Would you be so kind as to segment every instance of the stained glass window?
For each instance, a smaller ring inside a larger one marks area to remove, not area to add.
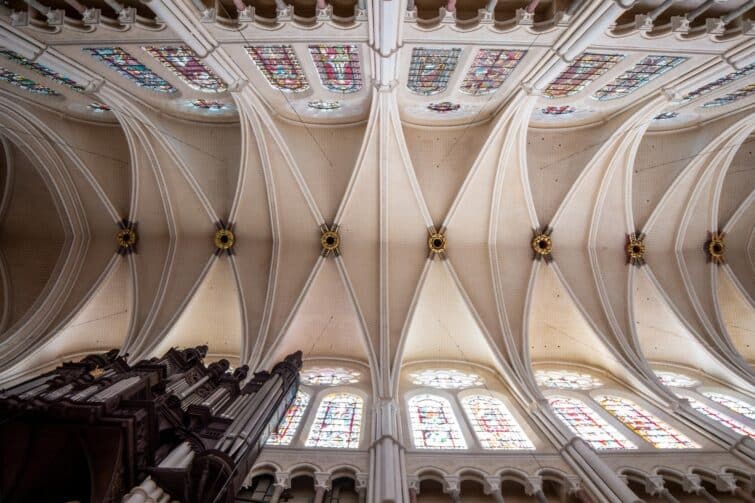
[[[637,434],[657,448],[672,449],[700,448],[693,441],[641,407],[626,399],[614,396],[603,396],[596,399],[601,406]]]
[[[78,92],[84,91],[84,87],[79,85],[73,80],[58,73],[46,66],[38,63],[33,62],[26,58],[12,51],[5,49],[0,49],[0,54],[9,59],[17,64],[30,69],[58,83]]]
[[[755,420],[755,407],[744,401],[731,396],[715,392],[703,392],[702,394],[706,397],[748,418]]]
[[[480,49],[477,53],[473,62],[460,88],[461,92],[472,95],[482,95],[491,93],[499,89],[507,77],[511,74],[527,51],[496,49]]]
[[[577,93],[606,72],[623,59],[624,56],[620,54],[600,54],[585,52],[574,60],[567,69],[548,85],[544,91],[544,95],[551,98],[555,98],[572,95]]]
[[[476,374],[471,373],[467,374],[453,369],[443,369],[441,370],[426,370],[416,373],[411,374],[412,380],[414,384],[442,389],[457,389],[484,385],[483,379]]]
[[[0,81],[4,81],[16,87],[18,87],[32,93],[50,96],[57,96],[60,94],[47,87],[41,85],[29,79],[2,67],[0,67]]]
[[[427,449],[466,449],[466,444],[449,401],[441,397],[422,393],[409,399],[409,411],[415,447]]]
[[[742,435],[746,435],[754,439],[755,439],[755,429],[749,427],[734,419],[729,416],[718,411],[692,398],[686,397],[681,398],[687,398],[691,406],[696,410],[706,416],[718,422]]]
[[[678,112],[664,112],[654,117],[654,120],[665,120],[672,119],[678,116]]]
[[[278,425],[276,430],[271,435],[265,445],[282,446],[288,445],[292,442],[293,437],[297,430],[310,399],[309,395],[303,391],[299,390],[296,395],[295,399]]]
[[[682,102],[687,102],[707,94],[744,77],[755,71],[755,63],[752,63],[744,68],[728,74],[720,78],[706,84],[694,90],[687,94],[682,98]]]
[[[189,85],[191,88],[207,92],[221,92],[226,90],[226,86],[220,78],[219,78],[199,60],[195,53],[187,47],[181,46],[172,46],[170,47],[144,47],[143,49],[155,58],[162,64]]]
[[[188,102],[191,106],[198,109],[216,111],[220,111],[229,109],[231,107],[229,105],[221,101],[207,100],[199,98]]]
[[[303,72],[299,61],[291,45],[259,45],[246,47],[247,51],[258,68],[274,88],[284,91],[295,92],[302,92],[309,89],[309,84]]]
[[[354,45],[333,45],[315,44],[309,46],[309,50],[320,77],[323,86],[332,91],[342,93],[352,93],[361,89],[363,83],[360,66],[358,46]]]
[[[599,450],[612,449],[633,449],[637,447],[595,412],[580,400],[566,397],[554,397],[549,399],[549,403],[556,414],[572,431],[587,442],[594,448]]]
[[[553,388],[583,390],[589,390],[601,386],[602,382],[598,379],[588,374],[579,373],[565,370],[552,370],[544,371],[540,370],[535,372],[535,377],[537,384],[544,387]]]
[[[445,91],[451,76],[456,67],[461,52],[460,48],[444,49],[432,49],[419,47],[413,49],[409,70],[407,86],[413,92],[423,95],[433,95]]]
[[[332,386],[357,383],[359,380],[360,372],[349,369],[341,368],[321,368],[317,367],[301,372],[301,382],[304,384],[318,386]]]
[[[97,102],[92,102],[92,103],[88,105],[88,107],[91,111],[100,113],[105,112],[111,111],[111,108],[107,105],[103,103]]]
[[[461,106],[460,104],[456,104],[448,101],[443,101],[445,102],[433,103],[429,104],[427,107],[429,110],[441,113],[451,112],[459,110]]]
[[[595,93],[592,97],[601,101],[615,99],[623,97],[635,91],[688,59],[685,57],[680,57],[657,55],[659,56],[648,56],[644,58],[632,68],[626,71],[618,77],[612,82],[604,86]]]
[[[540,110],[542,114],[549,115],[567,115],[572,113],[576,111],[574,107],[567,105],[563,105],[561,106],[549,106],[545,107]]]
[[[685,375],[671,372],[661,371],[656,371],[655,373],[663,385],[673,387],[686,388],[695,386],[701,383],[698,381]]]
[[[482,395],[472,395],[462,398],[462,404],[466,414],[483,448],[488,449],[524,449],[531,450],[535,448],[501,400],[490,396]]]
[[[172,93],[178,91],[172,85],[157,75],[126,51],[119,47],[104,47],[100,48],[84,48],[83,50],[91,55],[122,76],[130,80],[139,86],[157,92]]]
[[[705,103],[701,106],[709,108],[727,105],[739,100],[747,97],[755,93],[755,82],[733,92],[732,92]]]
[[[359,444],[363,410],[363,399],[357,395],[345,393],[334,393],[324,397],[318,408],[315,419],[310,430],[305,446],[310,447],[341,448],[357,448]]]
[[[315,100],[307,102],[307,105],[309,108],[317,110],[328,111],[336,110],[341,108],[341,104],[339,101],[329,100]]]

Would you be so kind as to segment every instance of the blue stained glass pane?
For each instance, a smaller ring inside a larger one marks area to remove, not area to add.
[[[363,411],[363,399],[357,395],[346,393],[334,393],[324,397],[318,408],[315,419],[311,427],[308,438],[305,443],[305,447],[346,448],[357,448],[359,444]]]
[[[755,63],[753,63],[740,70],[730,73],[720,78],[706,84],[690,92],[682,98],[682,102],[687,102],[712,92],[735,81],[747,76],[755,70]]]
[[[477,54],[461,86],[460,91],[471,95],[482,95],[491,93],[500,88],[504,81],[513,72],[527,51],[498,49],[480,49]]]
[[[266,445],[281,446],[285,446],[290,444],[297,429],[301,421],[310,399],[309,395],[299,389],[293,404],[289,408],[273,433],[266,442]]]
[[[49,88],[36,83],[32,80],[15,73],[0,66],[0,81],[4,81],[14,86],[35,94],[50,96],[57,96],[60,94]]]
[[[75,91],[80,92],[84,91],[84,87],[79,85],[73,80],[58,73],[46,66],[38,63],[35,63],[24,57],[12,51],[5,49],[0,49],[0,54],[14,62],[20,65],[30,69],[50,79]]]
[[[749,84],[749,85],[735,91],[719,97],[702,105],[703,107],[708,108],[728,105],[741,99],[743,99],[755,93],[755,84]]]
[[[595,93],[592,97],[602,101],[620,98],[625,96],[635,91],[688,59],[685,57],[680,57],[657,55],[659,56],[648,56],[644,58],[632,68],[626,71],[612,82],[604,86]]]
[[[421,47],[413,49],[410,65],[407,86],[413,92],[423,95],[432,95],[440,93],[446,90],[451,76],[456,67],[461,52],[460,48],[444,49],[430,49]]]
[[[141,87],[157,92],[168,93],[172,93],[178,91],[172,85],[160,77],[120,47],[102,47],[100,48],[84,48],[83,50],[102,62],[111,69]]]
[[[144,47],[143,49],[158,60],[162,64],[185,82],[192,88],[206,92],[221,92],[226,90],[226,86],[221,79],[217,77],[214,73],[203,64],[192,50],[187,47],[181,46],[173,47]]]

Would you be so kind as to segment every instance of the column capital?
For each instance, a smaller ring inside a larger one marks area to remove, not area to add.
[[[290,472],[276,472],[274,475],[275,481],[274,485],[282,487],[284,489],[290,488]]]
[[[665,490],[663,477],[655,475],[657,476],[649,476],[645,478],[645,490],[650,496],[655,496],[663,494]]]
[[[362,490],[367,488],[368,482],[368,474],[362,472],[355,474],[355,487],[357,491]]]
[[[526,479],[525,492],[528,496],[532,496],[539,492],[542,492],[542,484],[543,480],[541,476],[528,476]]]
[[[695,493],[699,492],[702,487],[701,484],[701,480],[700,476],[693,474],[686,474],[682,480],[682,486],[684,491],[688,493]]]
[[[443,489],[444,493],[450,494],[459,493],[460,489],[460,478],[457,476],[443,476],[444,483],[444,487]]]
[[[331,474],[327,472],[314,472],[315,488],[322,488],[328,491],[331,487]]]
[[[484,492],[487,496],[501,491],[501,485],[502,481],[500,476],[486,476],[484,482]]]
[[[581,481],[580,477],[576,475],[566,475],[563,479],[566,485],[568,494],[572,495],[577,493],[582,490]]]
[[[420,481],[418,477],[413,475],[411,476],[407,476],[407,486],[409,490],[414,490],[418,494],[419,494],[420,488]]]
[[[734,493],[737,488],[736,484],[736,480],[733,474],[729,473],[718,473],[716,477],[715,483],[717,491],[724,492],[729,492]]]

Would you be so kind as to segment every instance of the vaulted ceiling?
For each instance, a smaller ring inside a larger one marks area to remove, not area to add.
[[[45,77],[17,59],[0,56],[0,66],[56,91],[54,96],[0,81],[0,134],[3,138],[0,255],[3,309],[0,324],[0,380],[10,380],[76,355],[118,347],[135,359],[161,353],[171,346],[209,345],[212,356],[263,367],[300,348],[308,359],[351,360],[369,365],[376,392],[395,390],[402,363],[463,360],[498,370],[508,383],[533,385],[532,363],[559,361],[599,367],[639,387],[655,387],[650,363],[663,362],[698,368],[739,388],[752,378],[755,317],[755,204],[753,82],[752,2],[646,1],[622,5],[603,2],[417,2],[392,7],[335,2],[325,5],[228,2],[127,2],[119,19],[112,3],[88,2],[82,7],[100,10],[100,23],[92,23],[72,2],[29,2],[9,3],[0,14],[0,45],[77,80],[84,93]],[[363,83],[342,94],[324,86],[308,45],[353,44]],[[289,43],[308,88],[296,93],[273,86],[246,48]],[[223,85],[209,93],[193,88],[141,48],[186,45]],[[134,84],[81,49],[122,47],[175,90],[167,93]],[[518,61],[491,92],[474,94],[467,83],[479,68],[480,49],[518,51]],[[655,78],[605,101],[595,96],[652,54],[681,59]],[[425,72],[444,84],[430,95],[409,87],[419,52],[432,49],[455,50],[453,63]],[[583,52],[621,56],[616,63],[561,97],[552,83],[575,84],[583,70],[561,75]],[[117,254],[115,236],[123,220],[136,224],[136,253]],[[629,234],[644,233],[645,265],[629,265],[625,248]],[[321,255],[321,226],[338,225],[341,255]],[[725,232],[725,263],[712,263],[704,248],[712,232]],[[535,232],[546,230],[553,242],[552,260],[540,260],[530,245]],[[212,236],[224,224],[236,234],[232,254],[216,253]],[[448,239],[445,254],[428,252],[428,234],[438,230]],[[338,103],[333,111],[311,106],[317,101]],[[191,105],[198,98],[217,103],[208,108]],[[51,20],[57,8],[65,11],[60,24]],[[134,7],[134,22],[122,22]],[[679,20],[693,18],[685,32]]]

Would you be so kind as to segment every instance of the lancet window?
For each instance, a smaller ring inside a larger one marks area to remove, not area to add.
[[[741,69],[728,74],[720,78],[710,82],[696,89],[685,95],[682,99],[683,102],[687,102],[712,92],[735,81],[747,76],[755,70],[755,63],[752,63]]]
[[[489,94],[498,90],[506,79],[513,72],[527,51],[499,49],[480,49],[477,53],[473,62],[461,86],[460,91],[466,94],[475,95]]]
[[[488,449],[533,450],[534,446],[501,400],[490,395],[478,395],[465,396],[461,401],[468,419],[482,447]]]
[[[583,402],[578,399],[566,397],[550,397],[549,403],[556,415],[577,435],[586,441],[594,448],[599,450],[618,449],[635,449],[636,445],[630,441]]]
[[[310,86],[303,72],[299,61],[291,45],[265,45],[247,46],[246,50],[258,68],[267,79],[271,86],[281,91],[294,92],[302,92],[307,90]]]
[[[84,91],[84,87],[78,84],[71,79],[58,73],[46,66],[38,63],[33,62],[26,58],[12,51],[5,49],[0,49],[0,54],[19,65],[32,70],[45,77],[49,78],[57,83],[65,86],[75,91],[80,92]]]
[[[449,401],[442,397],[429,394],[421,394],[410,398],[408,404],[413,438],[415,447],[422,449],[466,449],[467,445],[463,437],[457,420]]]
[[[596,399],[601,406],[637,434],[657,448],[672,449],[680,449],[699,448],[699,446],[665,422],[629,400],[615,396],[601,396]]]
[[[655,371],[656,375],[663,385],[672,387],[685,388],[693,387],[701,383],[700,382],[688,376],[682,374],[664,371]]]
[[[705,103],[701,106],[708,108],[728,105],[739,100],[747,97],[755,93],[755,84],[749,84],[749,85]]]
[[[602,54],[585,52],[574,60],[569,67],[547,86],[544,91],[544,95],[551,98],[555,98],[573,95],[579,92],[596,79],[601,76],[622,60],[624,56],[620,54]]]
[[[362,424],[363,408],[363,399],[357,395],[349,393],[342,392],[330,394],[324,397],[319,406],[305,443],[305,447],[344,448],[358,448]]]
[[[291,443],[309,403],[310,397],[306,392],[299,390],[296,395],[295,399],[278,425],[276,429],[271,435],[267,441],[266,445],[279,446],[285,446]]]
[[[187,47],[183,46],[165,46],[161,47],[144,47],[144,50],[154,57],[162,64],[185,82],[189,86],[194,89],[206,92],[221,92],[226,90],[226,84],[201,62],[193,51]]]
[[[102,62],[108,67],[139,86],[156,92],[167,93],[172,93],[178,90],[156,74],[126,51],[119,47],[100,47],[98,48],[84,48],[83,50]]]
[[[693,398],[687,397],[683,397],[688,399],[690,404],[695,410],[712,419],[733,430],[740,435],[746,435],[755,440],[755,429],[749,427],[725,414],[714,409]]]
[[[432,49],[419,47],[413,49],[410,65],[407,85],[410,90],[420,95],[432,95],[446,91],[451,76],[455,69],[461,52],[460,48],[444,49]]]
[[[363,84],[358,47],[352,44],[336,45],[314,44],[309,46],[310,53],[324,87],[331,91],[341,93],[351,93],[359,91]]]
[[[720,404],[729,409],[750,419],[755,420],[755,407],[752,405],[740,399],[724,394],[716,392],[702,392],[702,395],[715,402]]]
[[[593,98],[603,101],[615,99],[623,97],[635,91],[688,59],[689,58],[683,57],[659,55],[645,57],[633,67],[622,74],[612,82],[604,86],[593,95]]]
[[[56,96],[60,94],[49,88],[39,84],[34,81],[2,67],[0,67],[0,81],[4,81],[16,87],[18,87],[32,93],[49,96]]]

